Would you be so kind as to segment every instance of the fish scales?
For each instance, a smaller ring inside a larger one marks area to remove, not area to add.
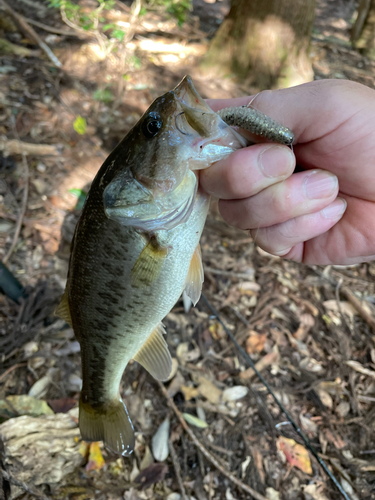
[[[80,398],[79,423],[82,436],[87,441],[102,441],[114,451],[126,455],[132,452],[134,445],[134,430],[126,408],[120,396],[119,389],[123,372],[131,359],[137,361],[157,379],[164,380],[169,377],[172,365],[161,321],[170,311],[184,290],[194,304],[199,300],[203,279],[203,271],[199,243],[209,207],[209,196],[200,190],[195,171],[209,166],[237,149],[247,146],[248,142],[211,110],[195,90],[190,78],[186,76],[177,87],[154,101],[139,121],[109,156],[96,175],[87,198],[73,238],[66,289],[57,313],[71,324],[81,347],[83,385]]]

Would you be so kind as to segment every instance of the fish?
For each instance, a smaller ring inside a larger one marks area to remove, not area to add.
[[[126,367],[131,360],[138,362],[157,380],[166,381],[171,374],[172,363],[162,321],[185,291],[194,305],[199,300],[203,281],[203,269],[199,242],[209,208],[209,196],[200,189],[198,171],[227,156],[232,152],[247,145],[247,141],[216,114],[198,94],[190,77],[186,76],[174,89],[157,98],[104,162],[93,181],[73,236],[66,288],[56,313],[70,324],[81,347],[82,387],[79,403],[79,427],[84,441],[103,441],[108,448],[116,453],[126,456],[133,452],[135,442],[133,425],[119,391],[120,383]]]

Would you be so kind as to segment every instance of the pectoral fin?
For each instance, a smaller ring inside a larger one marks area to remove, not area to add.
[[[58,306],[55,311],[55,314],[63,319],[72,327],[72,323],[69,305],[68,301],[67,290],[65,289],[64,293]]]
[[[131,274],[131,283],[133,287],[138,288],[146,287],[153,283],[161,271],[161,268],[168,253],[168,249],[159,245],[155,237],[152,237],[142,251],[134,265]]]
[[[172,368],[172,361],[167,344],[162,335],[165,333],[164,326],[160,323],[150,335],[146,342],[136,354],[133,359],[139,363],[157,380],[166,380],[169,378]]]
[[[191,261],[189,271],[185,283],[185,292],[190,299],[195,306],[200,297],[202,289],[202,284],[204,280],[204,272],[202,262],[201,251],[199,243],[196,248]]]

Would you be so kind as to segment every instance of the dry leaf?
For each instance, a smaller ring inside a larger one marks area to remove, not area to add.
[[[356,361],[352,360],[348,361],[346,361],[345,364],[346,364],[353,369],[358,372],[365,375],[375,378],[375,371],[367,369],[360,363]]]
[[[316,391],[323,405],[330,409],[332,409],[333,405],[333,401],[332,398],[328,392],[323,389],[317,388]]]
[[[222,400],[225,402],[235,401],[242,398],[248,394],[249,390],[247,387],[243,386],[232,386],[234,387],[227,388],[224,390],[222,396]]]
[[[186,401],[190,401],[191,399],[196,398],[199,394],[199,393],[198,389],[194,387],[181,385],[180,389],[183,394]]]
[[[269,500],[280,500],[280,493],[273,488],[272,487],[268,487],[267,489],[266,487],[266,498]]]
[[[140,464],[140,470],[142,471],[149,467],[150,465],[154,463],[154,459],[152,454],[148,445],[146,445],[145,450],[145,452]]]
[[[199,381],[198,392],[210,402],[213,404],[218,404],[221,400],[222,395],[222,391],[218,388],[211,382],[207,379],[203,377],[199,377]]]
[[[312,470],[310,458],[307,450],[301,445],[297,443],[292,439],[285,438],[281,436],[278,439],[276,443],[279,450],[283,452],[288,462],[293,466],[298,468],[304,472],[308,474],[312,474]]]
[[[267,338],[267,334],[259,334],[255,331],[251,331],[249,336],[246,341],[246,350],[248,354],[260,353],[264,348],[265,343]]]
[[[322,483],[318,484],[314,483],[315,484],[311,484],[303,486],[303,491],[305,498],[305,500],[328,500],[326,496],[323,492],[325,487]]]
[[[310,432],[312,435],[316,436],[317,434],[318,428],[315,422],[313,422],[313,421],[302,414],[300,414],[300,419],[302,428],[306,431]]]
[[[162,423],[159,427],[152,439],[152,450],[154,458],[158,461],[165,461],[169,454],[169,440],[170,422],[168,416]]]
[[[134,480],[134,482],[139,484],[141,489],[145,489],[154,484],[158,482],[163,480],[168,470],[168,466],[164,463],[154,463],[142,471]]]
[[[300,315],[300,324],[297,330],[293,335],[294,338],[299,341],[303,341],[305,340],[307,335],[310,330],[314,325],[315,321],[312,315],[307,313],[305,313]]]
[[[319,373],[323,371],[324,371],[324,369],[320,363],[316,360],[314,358],[308,357],[303,359],[302,359],[299,364],[300,368],[313,373]]]
[[[333,299],[332,300],[328,300],[323,302],[323,306],[325,307],[327,311],[330,311],[338,314],[342,313],[346,315],[352,320],[354,315],[358,314],[356,310],[351,304],[350,302],[346,301],[342,301],[338,302],[337,300]]]
[[[53,415],[53,411],[48,405],[46,401],[41,400],[31,397],[27,395],[10,395],[4,400],[0,400],[0,409],[2,417],[10,418],[23,415],[29,415],[33,417],[37,417],[41,415]]]
[[[102,454],[100,449],[99,442],[91,442],[89,448],[89,455],[88,462],[86,466],[86,471],[94,470],[98,470],[102,469],[105,464]]]
[[[337,407],[336,406],[335,412],[342,418],[346,417],[350,411],[350,405],[349,403],[345,401],[341,401]]]
[[[186,422],[199,428],[203,429],[208,427],[208,423],[191,414],[187,413],[183,413],[183,416]]]

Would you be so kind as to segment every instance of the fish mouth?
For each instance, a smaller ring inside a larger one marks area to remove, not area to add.
[[[148,232],[153,232],[161,230],[170,230],[178,225],[187,221],[190,216],[193,209],[198,187],[198,181],[196,175],[189,170],[182,183],[175,189],[167,193],[152,192],[145,189],[135,178],[131,185],[127,185],[126,190],[133,189],[139,191],[140,185],[144,192],[144,199],[138,197],[137,204],[130,204],[126,203],[126,199],[122,192],[121,186],[116,186],[116,183],[111,184],[104,190],[104,209],[107,217],[112,220],[119,222],[121,225],[133,227],[138,230]]]
[[[215,124],[217,121],[217,116],[214,112],[201,97],[195,88],[191,78],[188,74],[172,91],[179,104],[182,111],[176,116],[175,120],[176,128],[184,135],[189,135],[188,129],[192,130],[199,134],[202,137],[209,137]],[[179,121],[184,119],[187,126],[181,127]],[[226,126],[225,122],[222,123]]]

